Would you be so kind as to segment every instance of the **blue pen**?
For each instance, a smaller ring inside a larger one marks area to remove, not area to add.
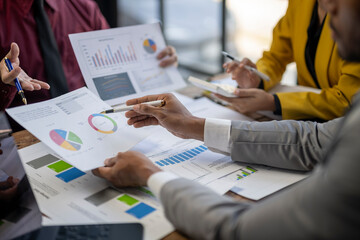
[[[15,78],[14,80],[16,88],[17,88],[18,94],[20,94],[23,102],[24,102],[25,106],[27,103],[27,101],[25,97],[24,92],[18,79],[19,78]],[[6,56],[4,59],[9,72],[11,72],[13,69],[11,62]]]

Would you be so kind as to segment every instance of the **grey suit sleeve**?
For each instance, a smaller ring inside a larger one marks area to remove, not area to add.
[[[310,177],[282,192],[259,203],[251,204],[236,202],[222,196],[217,195],[205,187],[185,179],[177,179],[169,182],[162,188],[160,195],[167,217],[177,229],[196,239],[360,239],[360,190],[359,186],[360,180],[360,145],[359,141],[360,131],[360,121],[357,121],[357,125],[349,126],[347,131],[341,133],[341,138],[336,140],[325,157],[325,161],[321,162],[313,171]]]
[[[306,171],[311,169],[322,159],[331,141],[335,137],[339,123],[343,120],[340,118],[325,123],[321,123],[298,121],[286,121],[256,122],[232,121],[230,141],[231,156],[234,161],[266,165],[281,168]]]
[[[166,215],[176,228],[194,238],[199,239],[360,239],[360,176],[359,172],[360,166],[360,106],[354,111],[344,119],[342,126],[339,130],[337,136],[327,148],[328,152],[320,154],[325,157],[308,178],[292,186],[286,190],[259,203],[249,204],[236,202],[215,194],[205,187],[185,179],[176,179],[165,184],[160,193],[161,202],[163,203]],[[304,138],[316,141],[311,137]],[[288,129],[294,129],[293,125]],[[310,155],[315,153],[305,153]]]

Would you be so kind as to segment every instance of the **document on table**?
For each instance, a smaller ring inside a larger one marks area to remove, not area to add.
[[[206,147],[203,142],[195,140],[183,139],[176,137],[164,129],[158,129],[156,133],[148,137],[135,146],[132,150],[138,151],[144,154],[156,165],[165,171],[171,172],[181,177],[196,181],[211,188],[213,186],[216,188],[212,189],[220,194],[227,192],[230,188],[234,186],[235,182],[222,181],[223,185],[217,184],[211,185],[212,182],[224,176],[241,169],[240,165],[232,161],[230,157],[222,154],[213,152]]]
[[[128,150],[151,133],[152,128],[139,130],[128,125],[124,113],[100,114],[101,110],[102,111],[111,107],[96,96],[90,91],[84,87],[56,98],[38,103],[7,109],[8,114],[40,140],[48,146],[59,156],[82,171],[86,171],[103,165],[104,160],[115,155],[119,152]]]
[[[64,225],[100,223],[116,223],[139,222],[144,226],[145,232],[145,239],[159,239],[165,236],[174,230],[173,226],[167,221],[160,203],[148,189],[144,187],[118,189],[111,186],[104,180],[95,176],[91,173],[85,173],[79,174],[79,171],[71,165],[50,154],[51,150],[42,143],[39,143],[19,150],[19,153],[35,196],[40,208],[41,212],[50,218],[45,220],[46,225]]]
[[[129,99],[146,95],[172,91],[186,86],[186,84],[175,66],[163,68],[159,68],[159,61],[155,57],[167,46],[158,23],[116,28],[104,30],[73,34],[69,35],[75,54],[84,78],[89,89],[102,99],[111,105],[122,103]]]
[[[233,192],[244,197],[254,200],[258,200],[278,191],[297,182],[302,180],[308,176],[309,174],[295,171],[290,171],[268,167],[260,166],[244,165],[241,170],[234,172],[224,177],[220,178],[224,182],[234,183],[235,181],[235,186],[230,190]]]

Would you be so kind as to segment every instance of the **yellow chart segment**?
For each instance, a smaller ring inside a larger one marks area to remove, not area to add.
[[[60,145],[60,146],[68,150],[75,151],[76,151],[78,150],[74,148],[69,142],[65,141]]]

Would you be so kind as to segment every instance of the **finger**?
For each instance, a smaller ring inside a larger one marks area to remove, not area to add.
[[[175,48],[171,46],[168,46],[157,55],[157,59],[159,60],[167,56],[172,56],[176,53]]]
[[[152,101],[159,100],[163,100],[163,95],[149,95],[139,98],[131,99],[126,102],[126,105],[133,105],[142,103]]]
[[[220,99],[228,102],[231,103],[235,100],[233,99],[237,99],[236,98],[232,98],[226,97],[222,95],[218,94],[215,93],[214,95],[218,98]]]
[[[20,50],[17,44],[13,42],[11,45],[11,46],[10,50],[6,56],[11,62],[16,62],[17,59],[20,53]]]
[[[231,62],[228,66],[227,70],[226,71],[227,73],[231,73],[232,72],[239,67],[239,63],[233,62]]]
[[[147,126],[155,125],[159,125],[159,123],[157,119],[152,117],[150,117],[146,119],[145,120],[134,123],[133,125],[135,128],[139,128]]]
[[[133,118],[139,116],[143,116],[143,114],[138,113],[132,110],[125,112],[125,117],[131,119],[129,118]]]
[[[24,90],[29,91],[38,90],[40,89],[35,89],[34,85],[27,81],[20,81],[20,83],[23,89]]]
[[[21,68],[20,67],[16,67],[10,72],[9,73],[7,68],[5,73],[5,70],[4,73],[2,75],[2,81],[7,84],[12,84],[13,86],[13,83],[14,79],[18,77],[21,71]]]
[[[236,89],[234,93],[235,93],[236,96],[241,97],[254,97],[255,93],[254,92],[252,89]]]
[[[107,167],[99,167],[101,168],[94,169],[93,168],[92,173],[96,176],[109,180],[111,176],[111,168]]]
[[[245,58],[241,61],[242,64],[247,65],[253,67],[257,68],[256,67],[256,66],[250,59],[246,58]]]
[[[115,165],[115,164],[118,160],[119,157],[121,157],[121,153],[119,153],[118,152],[117,157],[108,158],[104,161],[104,165],[107,167],[111,167],[111,166]]]
[[[47,83],[39,80],[33,79],[29,80],[33,83],[37,84],[41,87],[39,88],[46,89],[48,89],[46,90],[50,89],[50,85]]]
[[[146,115],[142,115],[142,116],[135,117],[130,119],[127,121],[128,125],[132,125],[137,122],[142,121],[150,117]]]
[[[138,104],[133,107],[133,109],[134,111],[141,114],[148,115],[152,116],[157,117],[159,112],[164,110],[162,108],[156,107],[146,104]]]
[[[172,65],[176,63],[178,59],[176,55],[172,56],[161,61],[159,64],[160,67],[166,67]]]

